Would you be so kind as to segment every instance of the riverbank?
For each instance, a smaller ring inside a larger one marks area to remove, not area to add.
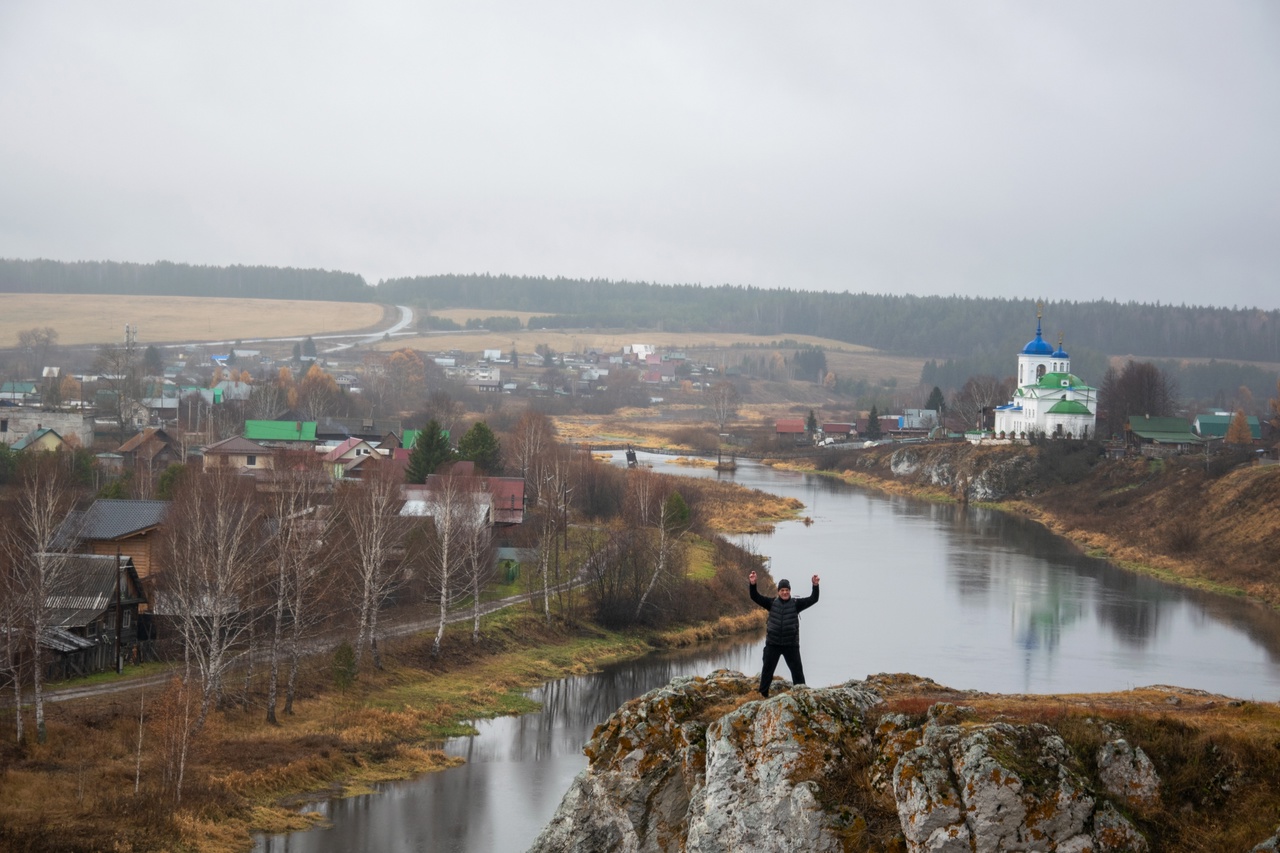
[[[162,770],[155,762],[163,732],[152,727],[171,705],[172,694],[154,690],[50,705],[48,743],[8,750],[0,785],[0,849],[17,851],[184,850],[217,853],[248,850],[254,832],[278,833],[309,828],[324,819],[304,806],[308,801],[366,793],[375,784],[448,768],[460,762],[441,751],[443,738],[475,733],[468,721],[537,710],[526,691],[548,681],[592,671],[665,648],[757,631],[763,622],[756,612],[726,616],[702,625],[661,632],[612,632],[588,625],[547,624],[542,615],[523,608],[486,617],[480,643],[471,643],[469,625],[447,629],[444,658],[430,656],[431,633],[388,642],[384,648],[385,669],[364,674],[344,689],[335,682],[332,659],[309,660],[293,715],[282,716],[278,727],[266,724],[259,685],[212,716],[190,751],[182,800],[177,804],[146,793]],[[140,713],[150,721],[144,736],[139,729]]]
[[[1084,552],[1125,569],[1185,586],[1252,599],[1273,609],[1280,609],[1280,576],[1275,575],[1275,542],[1280,539],[1280,466],[1206,464],[1203,458],[1175,457],[1163,460],[1139,458],[1105,459],[1084,447],[1072,454],[1053,447],[975,447],[961,442],[932,445],[888,446],[817,454],[809,460],[764,460],[767,465],[836,477],[854,485],[936,501],[975,502],[974,492],[981,494],[981,503],[1028,518],[1068,540]]]

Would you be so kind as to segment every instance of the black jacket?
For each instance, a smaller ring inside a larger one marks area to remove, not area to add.
[[[799,613],[819,601],[819,587],[815,585],[810,596],[803,598],[797,598],[793,595],[788,601],[763,596],[758,592],[756,584],[750,584],[750,594],[753,601],[768,611],[766,643],[770,645],[783,646],[799,646]]]

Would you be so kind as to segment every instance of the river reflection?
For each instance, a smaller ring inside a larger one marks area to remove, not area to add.
[[[811,685],[833,684],[879,672],[912,672],[953,687],[996,692],[1054,693],[1111,691],[1155,684],[1171,684],[1273,702],[1280,697],[1280,615],[1244,601],[1170,586],[1080,554],[1066,542],[1025,520],[982,508],[935,504],[856,490],[834,480],[745,463],[730,477],[741,484],[802,500],[811,524],[783,523],[772,533],[736,537],[740,544],[768,557],[773,577],[788,577],[798,595],[807,595],[811,574],[822,575],[822,600],[802,617],[802,648]],[[595,727],[622,703],[681,674],[703,674],[720,667],[758,673],[762,640],[755,640],[673,656],[655,656],[597,674],[554,682],[532,693],[545,707],[540,713],[479,723],[479,736],[450,740],[445,749],[468,760],[465,766],[384,788],[380,794],[326,803],[333,828],[261,839],[256,849],[265,853],[311,853],[355,850],[484,853],[526,850],[553,812],[575,774],[586,765],[581,749]],[[649,464],[686,476],[723,476],[707,469],[675,467],[664,457],[640,454]]]

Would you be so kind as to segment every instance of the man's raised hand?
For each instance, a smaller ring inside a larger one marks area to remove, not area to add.
[[[748,577],[749,583],[754,585],[757,581],[757,574],[755,571],[751,571]]]

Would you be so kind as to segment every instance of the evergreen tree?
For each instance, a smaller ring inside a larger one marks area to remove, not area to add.
[[[485,421],[478,421],[459,440],[458,453],[464,459],[472,461],[485,474],[495,474],[502,469],[501,448],[500,443]]]
[[[879,415],[877,407],[873,405],[869,413],[867,435],[868,439],[876,440],[882,438],[882,433],[879,421]]]
[[[145,373],[150,376],[159,376],[163,375],[164,367],[162,356],[157,348],[153,345],[148,345],[144,352],[143,361]]]
[[[810,408],[806,421],[806,430],[811,434],[815,433],[818,429],[818,422],[814,410]]]
[[[420,432],[411,451],[406,472],[406,483],[425,483],[429,474],[434,473],[439,466],[453,458],[453,451],[438,421],[432,418]]]
[[[302,344],[302,355],[309,358],[315,358],[317,355],[316,345],[312,337],[308,336]]]
[[[301,345],[299,342],[295,342],[292,349],[292,357],[295,362],[300,361],[302,354]]]
[[[943,393],[939,387],[934,386],[923,408],[941,413],[945,405],[945,399]]]

